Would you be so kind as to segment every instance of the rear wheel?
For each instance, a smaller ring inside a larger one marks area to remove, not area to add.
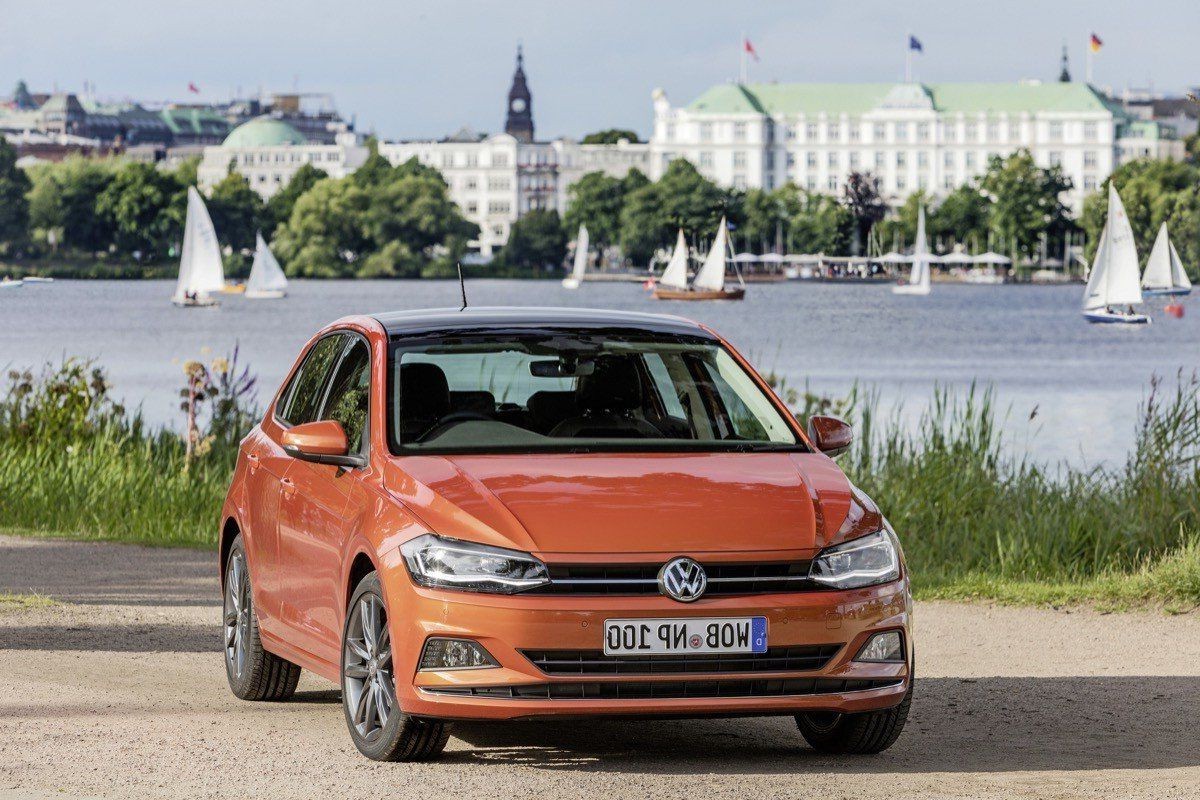
[[[380,761],[422,761],[436,759],[448,742],[450,725],[443,721],[412,717],[402,712],[396,700],[392,647],[387,615],[377,574],[372,573],[362,579],[352,597],[343,636],[342,671],[342,693],[345,716],[351,737],[359,751],[369,758]]]
[[[910,679],[909,688],[900,704],[891,708],[861,713],[842,713],[818,711],[796,715],[795,720],[801,733],[810,746],[821,752],[844,754],[872,754],[881,752],[893,745],[902,732],[910,709],[914,680]]]
[[[294,694],[301,672],[300,667],[263,649],[253,604],[251,582],[242,537],[240,533],[232,544],[226,563],[223,615],[224,650],[227,677],[232,693],[240,699],[256,701],[263,700],[276,701],[288,699]]]

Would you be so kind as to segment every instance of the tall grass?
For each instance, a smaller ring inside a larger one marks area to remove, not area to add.
[[[1096,467],[1046,466],[1015,455],[1004,439],[1006,424],[990,390],[975,388],[960,394],[938,389],[916,426],[904,425],[897,413],[882,415],[877,396],[856,392],[837,402],[783,388],[802,418],[812,413],[840,413],[855,423],[857,444],[840,462],[852,479],[878,501],[902,538],[918,594],[927,597],[983,597],[1042,604],[1092,599],[1129,605],[1151,600],[1186,608],[1200,603],[1200,380],[1180,374],[1173,382],[1153,381],[1143,403],[1134,448],[1122,464]],[[71,360],[39,377],[12,372],[7,393],[0,402],[0,529],[161,545],[209,546],[215,542],[219,510],[235,460],[236,443],[246,419],[217,401],[224,423],[211,422],[202,455],[188,463],[182,438],[168,431],[151,430],[108,398],[103,372]]]

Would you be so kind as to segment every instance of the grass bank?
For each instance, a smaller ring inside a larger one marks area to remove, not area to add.
[[[1197,379],[1180,376],[1171,383],[1156,382],[1147,392],[1134,448],[1121,465],[1086,469],[1038,464],[1010,455],[1003,439],[1004,414],[994,408],[989,391],[938,392],[916,428],[902,426],[897,416],[881,416],[877,401],[855,397],[838,410],[855,423],[858,441],[841,462],[854,481],[879,502],[903,540],[918,597],[1042,604],[1092,603],[1116,608],[1153,604],[1177,610],[1200,606],[1200,388]],[[217,518],[247,415],[214,415],[190,459],[179,435],[148,428],[108,401],[102,372],[74,362],[40,376],[13,373],[0,410],[0,531],[197,548],[215,544]],[[820,407],[812,397],[798,400],[803,412]],[[214,412],[225,390],[212,387]]]

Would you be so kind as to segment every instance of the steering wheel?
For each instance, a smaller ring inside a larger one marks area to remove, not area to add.
[[[446,429],[466,421],[494,421],[493,417],[482,412],[470,410],[462,410],[448,414],[436,421],[432,427],[415,440],[421,442],[431,438],[435,438],[434,434],[440,434]]]

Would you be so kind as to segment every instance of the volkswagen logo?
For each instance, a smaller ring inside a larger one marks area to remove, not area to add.
[[[661,592],[675,600],[682,602],[691,602],[700,598],[705,592],[707,585],[707,577],[702,566],[691,558],[679,557],[666,563],[659,572],[658,581]]]

